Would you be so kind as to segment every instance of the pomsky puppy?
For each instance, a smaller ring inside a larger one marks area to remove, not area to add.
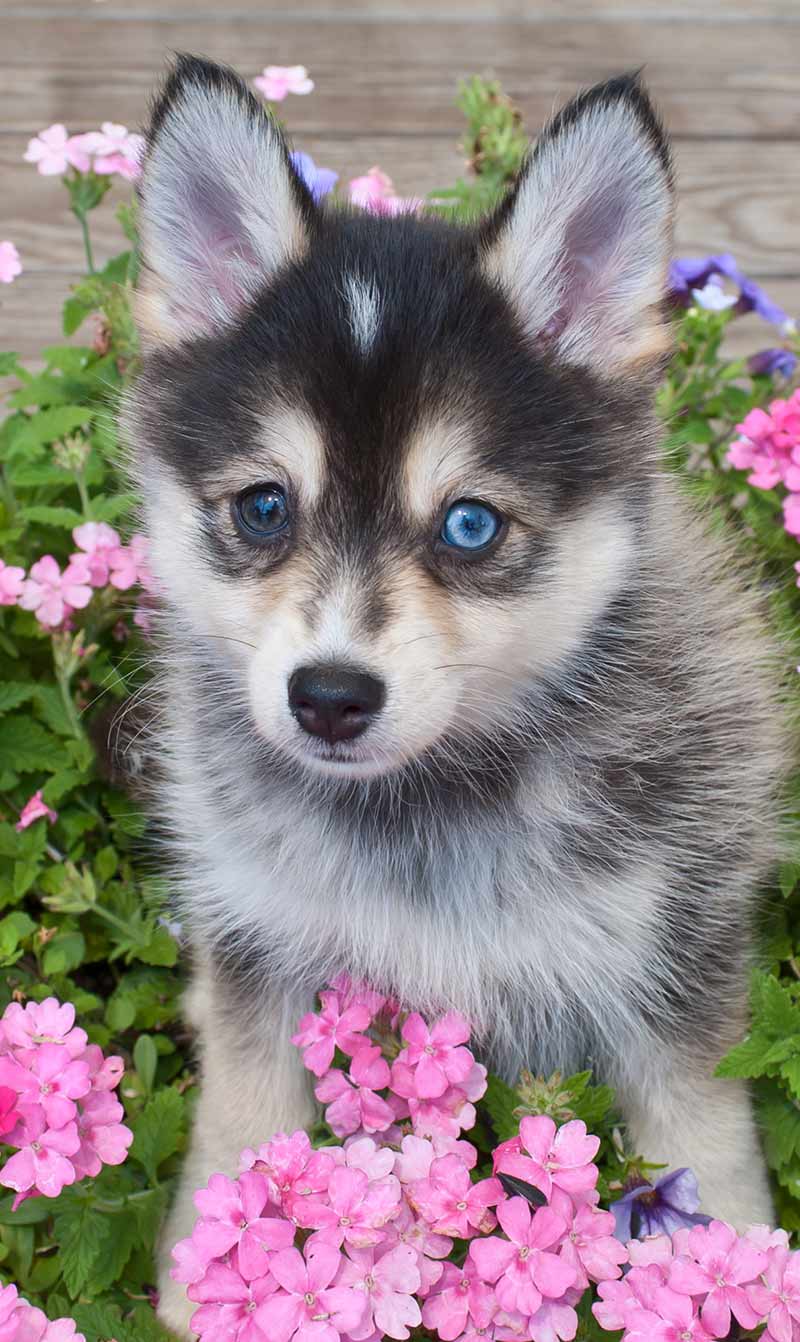
[[[735,578],[731,556],[707,534],[661,464],[653,397],[670,349],[664,294],[673,212],[672,160],[662,128],[637,77],[619,77],[578,96],[544,130],[513,189],[491,217],[466,227],[424,217],[374,217],[341,205],[318,205],[293,170],[280,132],[233,72],[197,58],[180,57],[155,108],[140,189],[142,275],[137,309],[146,358],[125,415],[165,610],[160,646],[165,713],[155,738],[163,767],[160,808],[172,832],[178,894],[195,964],[188,1013],[198,1035],[202,1080],[193,1144],[164,1238],[160,1309],[166,1324],[185,1332],[192,1307],[168,1275],[170,1246],[191,1232],[193,1191],[214,1171],[235,1172],[239,1149],[310,1122],[316,1108],[290,1032],[317,989],[343,970],[428,1013],[455,1007],[471,1020],[484,1061],[504,1075],[588,1066],[616,1088],[632,1146],[649,1158],[696,1171],[706,1210],[740,1224],[771,1219],[768,1185],[745,1085],[712,1077],[718,1059],[744,1030],[755,890],[777,853],[775,791],[784,769],[770,652],[755,599]]]

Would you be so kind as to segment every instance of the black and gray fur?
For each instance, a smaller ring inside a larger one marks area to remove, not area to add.
[[[166,610],[161,638],[167,711],[156,735],[164,774],[161,803],[173,828],[177,891],[198,967],[189,999],[204,1068],[196,1137],[165,1245],[190,1232],[192,1191],[215,1169],[234,1170],[239,1148],[310,1120],[313,1101],[287,1036],[317,988],[343,969],[429,1012],[453,1006],[471,1017],[486,1060],[505,1073],[588,1066],[617,1086],[634,1145],[651,1159],[695,1168],[708,1210],[741,1223],[770,1219],[771,1207],[748,1098],[740,1084],[711,1079],[717,1060],[743,1029],[755,890],[776,855],[775,792],[784,768],[769,651],[754,598],[743,591],[725,547],[710,539],[661,466],[652,399],[669,347],[662,300],[671,239],[672,175],[666,137],[637,78],[619,78],[579,96],[546,128],[515,189],[488,223],[464,228],[421,217],[380,218],[315,203],[292,170],[280,135],[232,72],[181,57],[155,110],[142,184],[144,369],[126,415]],[[310,660],[358,665],[383,681],[387,700],[373,727],[345,750],[308,741],[285,704],[288,676]],[[443,510],[454,497],[487,497],[508,519],[502,541],[482,558],[456,556],[438,541]],[[294,520],[282,540],[249,545],[231,520],[231,501],[245,487],[277,479],[287,488]],[[190,1308],[164,1269],[162,1315],[184,1329]]]

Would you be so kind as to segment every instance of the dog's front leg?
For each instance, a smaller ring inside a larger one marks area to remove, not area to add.
[[[670,1170],[688,1166],[695,1173],[700,1188],[701,1210],[742,1230],[751,1224],[773,1223],[774,1211],[748,1089],[742,1081],[714,1078],[712,1065],[703,1066],[652,1048],[642,1052],[640,1069],[628,1069],[628,1080],[618,1086],[618,1096],[628,1128],[629,1145],[649,1161],[666,1164]]]
[[[182,1338],[189,1338],[189,1319],[197,1307],[187,1300],[185,1286],[170,1279],[171,1249],[177,1241],[189,1236],[198,1214],[193,1202],[194,1191],[205,1185],[211,1173],[237,1174],[240,1151],[247,1146],[257,1146],[277,1131],[290,1131],[310,1125],[316,1112],[308,1074],[289,1038],[307,1004],[282,993],[265,992],[255,1007],[250,994],[237,1005],[229,985],[207,965],[200,968],[187,994],[186,1015],[197,1033],[200,1068],[200,1090],[189,1151],[181,1175],[178,1192],[162,1233],[159,1255],[159,1315],[164,1324]]]

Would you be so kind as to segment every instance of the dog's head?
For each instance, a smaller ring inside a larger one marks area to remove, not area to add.
[[[155,111],[141,186],[142,279],[138,313],[147,357],[130,414],[156,568],[185,641],[222,663],[245,703],[251,730],[311,770],[347,778],[384,774],[437,749],[453,757],[470,734],[490,734],[520,713],[530,686],[557,673],[632,574],[645,520],[653,437],[650,399],[668,342],[663,303],[672,211],[669,153],[658,123],[636,78],[615,80],[575,99],[545,130],[510,195],[490,220],[465,228],[422,217],[375,217],[315,201],[293,170],[281,135],[234,74],[199,60],[182,58]]]

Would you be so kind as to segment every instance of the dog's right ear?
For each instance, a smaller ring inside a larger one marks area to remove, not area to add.
[[[197,57],[179,56],[153,111],[139,192],[142,271],[137,304],[139,326],[146,345],[171,345],[216,331],[232,323],[282,265],[304,253],[314,225],[315,207],[308,191],[293,169],[282,134],[234,71]]]

